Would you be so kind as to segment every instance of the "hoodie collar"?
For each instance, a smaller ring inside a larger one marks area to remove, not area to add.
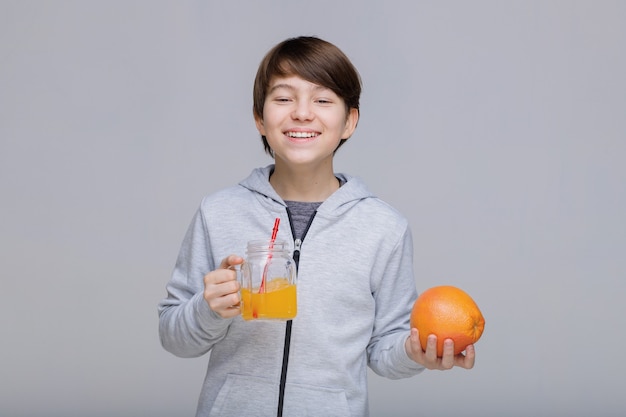
[[[362,199],[375,197],[360,178],[341,173],[334,174],[341,179],[344,184],[321,204],[317,213],[339,214]],[[276,192],[269,182],[269,177],[274,168],[273,164],[263,167],[254,169],[248,177],[238,184],[256,193],[262,198],[271,200],[283,206],[287,206],[283,200]]]

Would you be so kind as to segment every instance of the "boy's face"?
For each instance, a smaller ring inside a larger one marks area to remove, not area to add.
[[[347,115],[344,101],[331,90],[303,79],[297,76],[274,77],[270,83],[264,105],[263,118],[256,118],[256,125],[261,135],[265,136],[274,153],[275,160],[293,164],[307,164],[323,162],[331,160],[340,140],[349,138],[354,131],[358,120],[358,109],[350,109]]]

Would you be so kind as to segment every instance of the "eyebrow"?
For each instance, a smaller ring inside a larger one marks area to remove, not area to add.
[[[270,94],[276,90],[282,88],[290,90],[295,90],[295,87],[293,85],[285,83],[280,83],[270,87],[270,88],[267,94]],[[325,90],[330,90],[329,88],[319,85],[315,84],[313,88],[314,91]]]

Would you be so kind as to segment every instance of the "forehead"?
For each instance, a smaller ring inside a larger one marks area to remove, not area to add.
[[[268,94],[278,90],[307,91],[313,92],[320,91],[327,91],[334,94],[329,88],[306,80],[297,75],[291,75],[287,76],[275,76],[271,78],[268,87]]]

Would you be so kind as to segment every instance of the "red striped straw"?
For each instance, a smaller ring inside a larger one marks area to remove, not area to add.
[[[266,276],[267,274],[271,258],[272,258],[272,251],[274,244],[278,231],[280,220],[278,216],[275,221],[269,246],[269,250],[267,260],[263,272],[261,284],[259,289],[259,293],[264,293],[265,291]]]

